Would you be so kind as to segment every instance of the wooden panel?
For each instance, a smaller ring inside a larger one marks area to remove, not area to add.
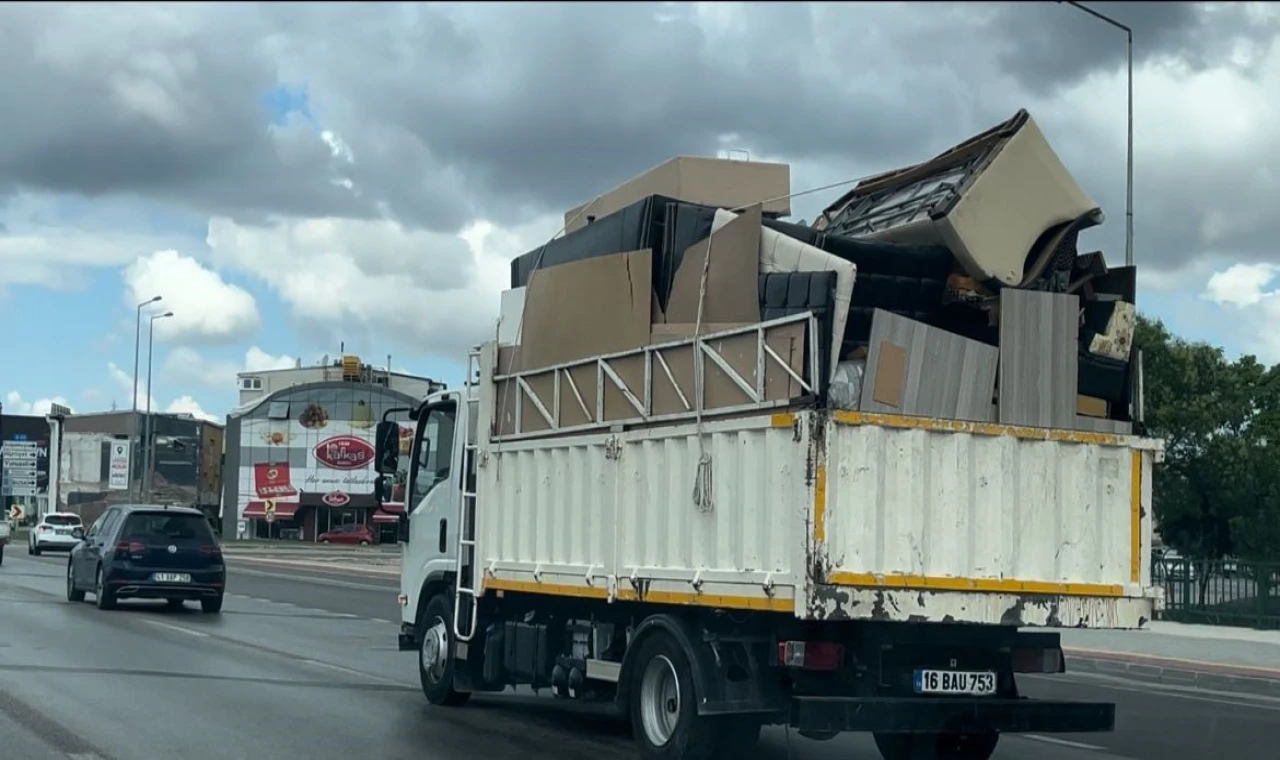
[[[876,310],[873,317],[866,372],[860,402],[860,410],[975,421],[991,421],[992,404],[999,351],[994,347],[882,310]]]
[[[1004,424],[1071,429],[1077,428],[1076,411],[1078,379],[1078,348],[1079,300],[1077,296],[1005,288],[1001,293],[999,340],[1000,346],[999,401],[998,406],[999,422]]]

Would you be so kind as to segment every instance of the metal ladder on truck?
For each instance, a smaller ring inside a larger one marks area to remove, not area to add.
[[[464,437],[460,521],[458,529],[455,594],[453,613],[453,633],[457,641],[470,642],[474,636],[478,618],[478,593],[479,559],[476,555],[476,474],[478,451],[477,439],[480,425],[479,416],[480,350],[473,350],[468,355],[466,377],[463,384],[465,396],[459,423]],[[463,629],[462,606],[465,599],[468,605],[467,626]],[[476,429],[472,430],[473,409]]]

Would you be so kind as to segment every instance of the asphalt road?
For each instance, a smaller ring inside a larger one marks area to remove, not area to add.
[[[459,711],[428,708],[417,688],[413,656],[395,651],[396,581],[336,573],[300,572],[232,565],[228,600],[221,616],[205,616],[195,608],[173,613],[148,603],[128,603],[113,613],[64,601],[64,557],[31,558],[11,551],[0,573],[0,757],[30,760],[152,760],[159,757],[229,760],[348,760],[457,760],[526,757],[562,760],[632,757],[627,727],[598,709],[525,694],[478,697]],[[1005,760],[1197,760],[1208,757],[1254,757],[1280,733],[1280,700],[1181,690],[1086,675],[1023,679],[1031,696],[1116,701],[1120,723],[1115,734],[1053,737],[1005,737],[996,756]],[[766,732],[761,758],[805,760],[874,760],[878,755],[867,736],[845,736],[820,744],[774,728]]]

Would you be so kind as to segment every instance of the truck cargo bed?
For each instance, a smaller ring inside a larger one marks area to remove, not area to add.
[[[481,430],[477,536],[481,590],[785,612],[803,619],[962,622],[1019,626],[1137,627],[1151,617],[1155,592],[1150,587],[1150,474],[1160,443],[1130,436],[813,409],[793,409],[706,421],[700,426],[684,423],[520,440],[494,440]],[[700,451],[710,456],[710,505],[694,503]],[[480,419],[493,419],[494,384],[482,384]]]

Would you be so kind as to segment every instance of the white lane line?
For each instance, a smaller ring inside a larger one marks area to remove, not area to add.
[[[1200,687],[1155,683],[1136,685],[1130,680],[1098,674],[1076,674],[1072,675],[1046,676],[1029,676],[1036,680],[1051,681],[1055,678],[1061,681],[1098,687],[1113,690],[1140,694],[1150,697],[1177,699],[1253,709],[1280,713],[1280,699],[1263,695],[1244,694],[1206,689]]]
[[[101,756],[96,753],[71,753],[67,755],[69,760],[103,760],[102,756]]]
[[[1048,736],[1033,734],[1022,734],[1020,737],[1054,745],[1072,748],[1094,751],[1105,751],[1105,747]]]
[[[187,634],[192,636],[204,638],[209,634],[184,627],[153,620],[143,620],[148,624],[170,630]]]
[[[379,618],[370,618],[371,622],[382,624],[391,624],[391,621],[385,619]]]

